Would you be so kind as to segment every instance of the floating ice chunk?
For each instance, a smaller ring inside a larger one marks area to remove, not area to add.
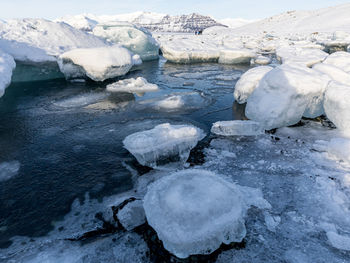
[[[206,104],[207,102],[204,97],[200,94],[196,92],[182,92],[180,93],[174,93],[167,97],[154,103],[154,108],[159,110],[163,110],[170,111],[185,109],[183,110],[194,109],[199,108]]]
[[[219,61],[218,62],[222,64],[241,64],[250,63],[251,59],[256,57],[256,53],[251,50],[247,49],[226,49],[220,51]]]
[[[100,92],[99,93],[95,92],[91,92],[89,93],[85,93],[81,94],[71,97],[58,100],[53,103],[53,105],[64,108],[70,108],[81,107],[96,103],[97,102],[107,98],[109,94]]]
[[[317,115],[323,113],[323,94],[328,84],[329,79],[305,66],[285,64],[274,69],[267,73],[247,101],[246,116],[252,120],[260,122],[265,129],[269,129],[278,128],[298,123],[301,118],[309,108],[309,114]]]
[[[184,170],[162,178],[150,185],[144,200],[144,207],[148,223],[155,229],[160,240],[162,240],[165,248],[179,258],[185,258],[194,254],[209,254],[219,248],[222,243],[229,244],[233,242],[241,242],[246,234],[246,229],[244,223],[244,217],[246,208],[241,194],[239,188],[235,185],[224,180],[214,173],[203,170]]]
[[[203,131],[200,129],[191,125],[171,125],[168,123],[158,125],[154,128],[150,130],[138,132],[130,135],[125,138],[123,142],[124,146],[129,152],[133,154],[140,164],[156,168],[156,167],[173,161],[183,163],[187,161],[191,149],[195,147],[199,140],[203,139],[205,135]]]
[[[6,88],[10,85],[12,76],[12,72],[16,65],[15,61],[14,61],[13,57],[5,53],[3,53],[0,49],[0,97],[2,97],[4,93]]]
[[[17,174],[20,168],[20,163],[17,161],[12,161],[10,162],[6,162],[0,163],[0,182],[8,180]]]
[[[155,84],[148,83],[146,79],[142,77],[135,78],[137,79],[132,78],[123,80],[107,85],[106,89],[110,92],[122,92],[135,93],[141,95],[142,95],[147,92],[151,92],[158,91],[158,86]]]
[[[350,84],[350,74],[347,73],[339,68],[329,64],[320,63],[313,66],[313,69],[321,73],[328,75],[332,80],[345,84],[345,85]]]
[[[301,63],[305,65],[306,66],[310,67],[313,65],[323,61],[328,55],[329,54],[319,49],[307,48],[292,47],[288,46],[290,47],[285,47],[279,48],[276,50],[276,54],[279,60],[283,63]]]
[[[267,73],[273,69],[272,67],[266,66],[261,66],[259,67],[253,68],[244,73],[236,84],[234,94],[235,99],[238,103],[242,104],[246,102],[248,98],[254,90],[258,85],[260,81]]]
[[[144,213],[143,202],[140,200],[136,200],[132,202],[130,202],[126,205],[117,213],[117,217],[119,221],[122,225],[127,231],[130,231],[146,222],[145,211]]]
[[[110,78],[113,78],[124,75],[130,70],[133,64],[131,53],[126,49],[116,45],[116,46],[96,48],[80,49],[71,50],[61,55],[58,61],[60,69],[66,77],[68,79],[83,78],[86,76],[95,81],[103,81]]]
[[[325,93],[324,106],[325,112],[328,118],[341,130],[350,134],[350,103],[349,105],[350,97],[350,86],[345,85],[334,81],[332,81],[328,86]]]
[[[253,63],[256,64],[263,65],[267,65],[271,63],[271,59],[269,57],[263,56],[258,56],[257,58],[253,59]]]
[[[350,73],[350,53],[339,51],[341,52],[336,52],[328,56],[323,63],[326,64],[335,66],[339,68],[348,73]]]
[[[211,132],[217,135],[226,136],[254,136],[264,134],[264,130],[259,122],[244,120],[246,121],[237,120],[233,120],[235,121],[221,121],[214,123],[211,129]]]
[[[125,47],[134,53],[139,55],[143,61],[153,60],[159,58],[159,46],[150,33],[144,29],[139,28],[132,24],[124,22],[112,22],[114,23],[102,24],[98,24],[93,30],[93,34],[97,36],[101,37],[112,43],[119,44]]]
[[[327,232],[327,237],[332,246],[340,250],[350,251],[350,237],[348,236],[339,235],[338,233],[332,231],[328,231],[330,232]]]
[[[133,65],[136,66],[141,65],[143,63],[141,57],[137,54],[136,54],[132,56]]]

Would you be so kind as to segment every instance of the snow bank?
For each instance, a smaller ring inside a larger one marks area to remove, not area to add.
[[[251,59],[256,57],[256,53],[251,50],[247,49],[225,49],[220,51],[219,60],[218,62],[222,64],[245,64],[250,63]]]
[[[143,29],[139,28],[134,25],[129,23],[117,22],[105,24],[100,24],[96,26],[93,30],[93,34],[97,36],[101,37],[105,39],[109,42],[116,44],[120,44],[128,49],[132,52],[139,55],[143,61],[158,59],[159,55],[159,47],[157,43],[153,38],[149,32]]]
[[[254,90],[258,85],[260,81],[267,73],[273,69],[272,67],[266,66],[262,66],[254,68],[253,68],[244,73],[236,84],[235,87],[234,93],[234,97],[237,102],[241,104],[246,102],[248,98]]]
[[[307,66],[285,64],[274,69],[267,73],[247,101],[246,115],[249,119],[260,122],[265,129],[272,129],[292,125],[298,123],[302,116],[317,117],[323,113],[323,94],[329,82],[329,78],[322,75],[306,67]]]
[[[82,49],[77,49],[66,52],[59,57],[58,61],[60,69],[67,79],[72,79],[89,77],[91,79],[95,81],[103,81],[110,78],[113,78],[124,75],[130,70],[133,65],[132,56],[130,52],[126,49],[117,45],[110,47],[106,47]]]
[[[217,135],[226,136],[254,136],[264,134],[264,129],[262,128],[260,123],[252,121],[244,120],[246,121],[237,120],[233,120],[235,121],[221,121],[217,122],[212,125],[211,132]]]
[[[125,138],[123,142],[124,146],[129,152],[133,154],[140,164],[156,168],[161,165],[171,162],[177,162],[184,163],[188,158],[191,149],[195,147],[199,140],[203,139],[205,135],[203,131],[200,129],[191,125],[172,125],[168,123],[158,125],[154,128],[150,130],[138,132],[130,135]]]
[[[138,93],[136,94],[142,95],[147,92],[151,92],[156,91],[158,90],[158,86],[155,84],[148,83],[146,79],[142,77],[139,77],[135,79],[133,78],[129,79],[121,80],[117,82],[107,85],[106,89],[110,92],[119,92]]]
[[[327,88],[325,93],[324,106],[325,112],[327,116],[340,130],[350,134],[350,86],[346,85],[333,81],[332,81]]]
[[[339,51],[341,52],[336,52],[328,56],[326,60],[322,63],[335,66],[339,68],[348,73],[350,73],[350,53],[346,52],[343,52]]]
[[[11,82],[12,72],[13,70],[16,66],[16,64],[12,56],[8,55],[9,54],[3,53],[0,49],[0,97],[2,97],[4,95],[5,89],[9,86]]]

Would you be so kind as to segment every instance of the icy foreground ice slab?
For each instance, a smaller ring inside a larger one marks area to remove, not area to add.
[[[279,60],[283,63],[299,63],[304,64],[304,65],[309,67],[313,66],[313,65],[323,61],[328,55],[329,54],[319,49],[307,48],[292,47],[288,46],[290,47],[283,47],[276,50],[276,54]]]
[[[350,84],[346,85],[333,81],[332,81],[327,88],[325,93],[324,106],[325,112],[327,116],[340,130],[350,134]]]
[[[98,24],[93,30],[93,34],[107,40],[108,41],[115,44],[119,44],[125,47],[134,53],[139,55],[143,61],[153,60],[159,58],[159,47],[158,43],[154,40],[150,33],[143,29],[139,28],[134,25],[129,23],[117,22],[112,23]]]
[[[77,49],[66,52],[59,57],[58,61],[60,69],[67,79],[76,79],[88,77],[95,81],[103,81],[110,78],[113,78],[124,75],[130,70],[133,65],[132,56],[128,50],[122,47],[116,45],[109,47],[92,48],[84,49]]]
[[[106,46],[105,42],[97,37],[74,28],[64,23],[57,23],[42,19],[13,19],[6,22],[0,22],[0,48],[7,53],[11,55],[18,61],[41,62],[55,61],[57,56],[72,49],[81,48],[89,48]]]
[[[125,138],[123,142],[124,146],[129,152],[133,154],[139,163],[145,166],[149,166],[154,168],[172,161],[183,163],[187,161],[191,149],[195,147],[199,140],[203,139],[205,137],[205,133],[200,129],[191,125],[172,125],[168,123],[163,123],[165,124],[158,125],[154,128],[150,130],[138,132],[130,135]]]
[[[327,57],[323,63],[326,64],[335,66],[339,68],[348,73],[350,73],[350,53],[346,52],[335,52]]]
[[[11,162],[6,162],[0,163],[0,182],[8,180],[17,174],[20,168],[20,163],[17,161],[9,161]]]
[[[245,64],[250,63],[251,59],[256,57],[256,53],[248,49],[225,49],[220,51],[219,60],[218,62],[222,64]]]
[[[106,89],[110,92],[121,92],[136,93],[140,95],[142,95],[147,92],[153,92],[158,90],[158,86],[155,84],[148,83],[146,79],[142,77],[135,78],[137,79],[132,78],[123,80],[107,85]]]
[[[2,97],[4,93],[6,88],[10,85],[11,82],[12,72],[16,66],[16,64],[12,56],[9,55],[5,53],[0,50],[0,97]]]
[[[243,121],[239,120],[236,120],[232,121],[221,121],[214,123],[211,129],[211,132],[217,135],[226,136],[254,136],[264,134],[264,130],[259,122],[245,120]]]
[[[292,125],[298,123],[303,115],[307,117],[317,117],[324,113],[323,106],[323,100],[324,92],[329,82],[329,78],[317,72],[310,69],[305,66],[299,65],[284,64],[272,70],[266,74],[252,94],[247,100],[246,115],[249,119],[260,122],[265,129],[272,129]]]
[[[244,73],[236,84],[235,86],[234,97],[237,102],[241,104],[246,103],[247,99],[258,85],[260,81],[267,73],[273,69],[272,67],[266,66],[262,66],[254,68],[253,68]]]
[[[155,229],[160,240],[162,240],[165,248],[173,254],[180,258],[185,258],[194,254],[209,254],[219,248],[222,243],[229,244],[233,242],[241,242],[246,234],[244,216],[250,204],[246,202],[244,194],[238,186],[223,179],[218,175],[210,171],[192,169],[174,173],[158,180],[149,186],[146,196],[144,198],[144,207],[148,223]],[[258,199],[265,201],[262,208],[268,208],[269,204],[259,195]]]

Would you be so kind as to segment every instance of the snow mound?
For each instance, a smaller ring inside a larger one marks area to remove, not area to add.
[[[175,162],[184,163],[188,158],[191,149],[195,147],[199,140],[204,139],[205,133],[200,129],[191,125],[172,125],[168,123],[163,124],[159,125],[150,130],[138,132],[130,135],[125,138],[123,142],[124,146],[129,152],[133,154],[139,163],[145,166],[156,168],[170,162]]]
[[[292,47],[288,46],[290,47],[286,47],[278,48],[276,51],[276,55],[279,60],[283,63],[299,63],[303,64],[308,67],[312,67],[313,65],[323,61],[328,55],[329,54],[319,49],[307,48]]]
[[[17,175],[18,172],[20,168],[20,163],[17,161],[9,161],[11,162],[6,162],[0,163],[0,182],[2,182],[10,179],[16,175]]]
[[[115,44],[119,44],[125,47],[134,53],[139,55],[143,61],[153,60],[159,58],[159,47],[157,43],[153,38],[150,33],[143,29],[137,27],[132,24],[119,22],[115,22],[111,23],[105,24],[100,24],[96,26],[93,30],[93,34],[107,40],[107,41]]]
[[[266,66],[262,66],[254,68],[253,68],[244,73],[236,84],[235,86],[234,97],[237,102],[241,104],[245,103],[251,94],[258,85],[260,81],[267,73],[273,69],[272,67]]]
[[[144,207],[148,223],[155,229],[160,240],[162,240],[165,248],[179,258],[185,258],[194,254],[209,254],[219,248],[222,243],[229,244],[233,242],[241,242],[246,234],[245,222],[244,217],[253,199],[264,199],[260,196],[246,198],[246,188],[243,192],[240,187],[223,179],[215,173],[203,170],[192,169],[174,173],[158,180],[149,186],[146,196],[144,198]],[[270,205],[264,200],[264,209]],[[255,200],[253,203],[261,202]]]
[[[228,136],[254,136],[264,134],[264,129],[262,128],[260,123],[252,121],[244,120],[246,121],[235,120],[233,121],[221,121],[214,123],[211,129],[211,132],[217,135]]]
[[[148,83],[146,79],[142,77],[135,78],[137,79],[132,78],[123,80],[107,85],[106,89],[110,92],[120,92],[135,93],[141,95],[142,95],[147,92],[151,92],[158,91],[158,86],[155,84]]]
[[[91,79],[95,81],[103,81],[110,78],[113,78],[124,75],[130,70],[133,64],[131,53],[125,48],[116,45],[109,47],[92,48],[84,49],[77,49],[66,52],[59,57],[58,61],[60,69],[67,79],[73,79],[89,77]]]
[[[16,64],[12,56],[8,55],[9,54],[3,53],[0,49],[0,96],[1,98],[4,94],[6,88],[10,85],[12,76],[12,72],[13,70],[16,66]]]
[[[250,63],[251,59],[256,57],[256,53],[251,50],[247,49],[225,49],[220,51],[219,60],[218,62],[222,64],[245,64]]]
[[[74,28],[64,23],[57,23],[42,19],[13,19],[15,20],[10,20],[5,23],[0,23],[0,48],[5,52],[13,56],[16,60],[30,62],[39,62],[56,61],[55,57],[67,51],[78,48],[84,48],[101,47],[106,46],[104,41],[97,37]]]
[[[325,93],[324,106],[325,112],[327,116],[340,130],[350,134],[350,103],[349,105],[350,97],[350,86],[346,85],[333,81],[332,81],[327,88]]]
[[[260,122],[265,129],[269,129],[278,128],[291,125],[298,123],[303,115],[307,117],[317,117],[324,113],[323,106],[323,102],[324,92],[329,82],[329,78],[324,76],[313,70],[299,64],[297,65],[284,64],[268,72],[260,82],[258,86],[247,100],[246,115],[249,119]]]
[[[339,51],[341,52],[336,52],[328,56],[323,63],[328,65],[332,65],[337,67],[348,73],[350,73],[350,53]]]
[[[320,63],[313,66],[313,69],[328,76],[333,80],[346,85],[349,84],[350,84],[350,74],[347,73],[341,69],[335,66],[328,64]]]

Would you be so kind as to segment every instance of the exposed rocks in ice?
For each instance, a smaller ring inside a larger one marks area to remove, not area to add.
[[[248,98],[254,90],[258,85],[260,81],[267,73],[273,69],[272,67],[266,66],[261,66],[259,67],[253,68],[244,73],[236,84],[235,86],[234,97],[237,102],[241,104],[246,102]]]
[[[191,125],[172,125],[168,123],[160,124],[150,130],[138,132],[130,135],[125,138],[123,142],[124,146],[129,152],[133,154],[140,164],[156,168],[169,163],[170,162],[184,163],[188,158],[191,149],[195,147],[199,140],[203,139],[205,135],[203,131],[200,129]]]
[[[147,92],[151,92],[158,91],[158,86],[155,84],[148,83],[146,79],[142,77],[139,77],[135,79],[134,78],[121,80],[117,82],[107,85],[106,89],[110,92],[120,92],[135,93],[141,96],[145,93]]]
[[[332,246],[340,250],[350,251],[350,236],[344,236],[332,231],[328,231],[330,232],[327,232],[327,237]]]
[[[341,69],[335,66],[328,64],[320,63],[313,66],[313,69],[328,76],[333,80],[338,82],[341,83],[346,84],[344,85],[350,84],[350,74],[347,73]]]
[[[218,62],[222,64],[245,64],[250,63],[251,59],[256,57],[256,53],[251,50],[247,49],[225,49],[220,51],[219,60]]]
[[[16,64],[12,56],[3,52],[0,49],[0,97],[2,97],[4,93],[6,88],[10,85],[12,76],[12,72],[16,66]]]
[[[326,92],[325,91],[324,106],[325,112],[327,116],[340,130],[350,134],[350,103],[349,105],[350,97],[350,86],[346,85],[333,81],[328,85]]]
[[[281,62],[284,63],[301,63],[305,65],[306,66],[310,67],[313,65],[323,61],[328,55],[329,54],[319,49],[307,48],[300,48],[292,47],[288,46],[290,47],[286,47],[278,48],[276,51],[276,55]]]
[[[326,64],[332,65],[337,67],[348,73],[350,73],[350,53],[346,52],[335,52],[327,57],[323,63]]]
[[[159,55],[159,47],[157,43],[153,38],[149,32],[144,29],[139,28],[129,23],[117,22],[111,22],[113,23],[98,24],[93,30],[93,34],[97,36],[101,37],[112,43],[116,44],[120,44],[128,49],[132,52],[139,55],[143,61],[158,59]]]
[[[109,47],[92,48],[84,49],[75,49],[60,55],[58,62],[61,70],[67,79],[76,79],[88,77],[95,81],[103,81],[110,78],[113,78],[124,75],[130,70],[133,64],[131,53],[126,49],[120,46],[117,45]]]
[[[81,48],[89,48],[106,46],[105,42],[99,38],[74,28],[64,23],[57,23],[42,19],[12,19],[14,20],[9,20],[5,23],[0,23],[0,48],[7,53],[13,56],[17,61],[36,62],[40,62],[55,61],[55,58],[61,54],[72,49]]]
[[[270,129],[282,127],[298,123],[302,116],[313,117],[320,116],[323,112],[323,100],[324,92],[329,82],[329,78],[324,76],[313,70],[299,64],[297,65],[284,64],[268,72],[259,84],[247,101],[246,116],[252,120],[260,122],[265,129]]]
[[[253,62],[252,60],[253,64],[263,65],[267,65],[271,63],[272,61],[269,57],[263,56],[261,55],[259,56],[254,59],[253,58]]]
[[[123,207],[117,214],[117,217],[122,226],[128,231],[130,231],[143,224],[146,222],[146,219],[144,210],[143,205],[143,201],[141,200],[136,200],[131,202],[130,202]]]
[[[246,121],[235,120],[233,121],[221,121],[217,122],[212,125],[211,132],[217,135],[226,136],[254,136],[264,134],[264,129],[262,128],[260,123],[252,121],[244,120]]]
[[[20,163],[17,161],[12,161],[8,162],[4,162],[0,163],[0,182],[2,182],[10,179],[16,175],[17,175],[18,172],[20,168]]]
[[[241,242],[246,234],[245,222],[244,218],[247,210],[253,203],[259,207],[264,208],[270,208],[269,204],[264,200],[260,194],[249,189],[238,186],[223,179],[218,175],[209,171],[192,169],[181,171],[161,178],[149,186],[147,193],[144,199],[144,207],[148,223],[155,229],[160,240],[162,240],[165,248],[173,254],[180,258],[185,258],[191,255],[198,254],[209,254],[219,248],[222,243],[229,244],[233,242]]]

